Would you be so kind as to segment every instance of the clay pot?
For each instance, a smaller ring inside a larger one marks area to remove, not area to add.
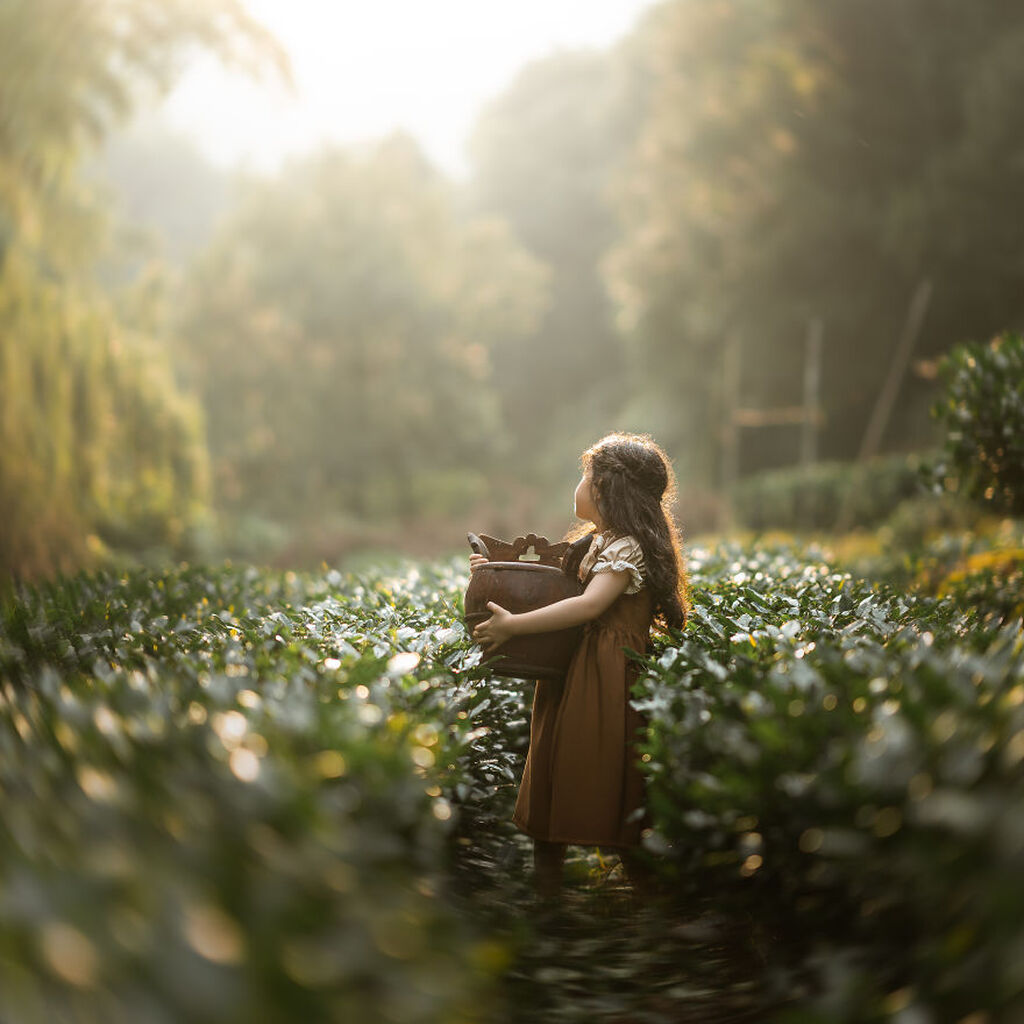
[[[492,600],[512,613],[526,612],[581,593],[582,587],[578,580],[564,573],[557,563],[568,544],[549,545],[547,541],[532,534],[510,543],[484,536],[485,545],[472,533],[469,541],[478,553],[505,555],[507,560],[493,560],[475,569],[471,574],[464,601],[464,621],[470,634],[477,625],[491,616],[487,603]],[[490,671],[499,676],[527,679],[556,679],[564,677],[572,657],[583,635],[583,626],[563,630],[513,637],[486,655],[488,659],[495,658]],[[520,560],[521,554],[529,558],[532,550],[534,560]]]

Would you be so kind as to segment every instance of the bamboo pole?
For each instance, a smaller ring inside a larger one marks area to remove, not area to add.
[[[806,468],[817,461],[817,435],[820,424],[820,390],[823,325],[820,318],[815,317],[809,321],[806,341],[804,375],[804,414],[801,432],[800,451],[800,464]]]
[[[739,433],[736,415],[739,402],[741,363],[739,337],[734,334],[728,336],[723,347],[722,370],[723,419],[722,426],[722,453],[720,482],[722,501],[719,523],[719,530],[732,529],[735,518],[732,502],[732,489],[738,475]]]
[[[910,304],[902,333],[893,356],[885,382],[878,396],[861,444],[859,459],[865,460],[875,455],[878,451],[914,345],[919,334],[932,293],[932,282],[924,278],[918,285]]]

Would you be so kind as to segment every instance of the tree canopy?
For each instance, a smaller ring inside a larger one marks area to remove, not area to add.
[[[191,378],[206,408],[219,501],[237,510],[247,509],[289,520],[335,515],[389,517],[445,508],[472,493],[488,460],[507,451],[491,373],[494,350],[516,345],[531,332],[547,298],[542,266],[516,243],[505,224],[492,218],[460,216],[452,188],[431,169],[411,140],[398,135],[362,153],[334,148],[291,164],[278,178],[255,184],[194,269],[180,328]]]
[[[112,0],[91,5],[69,0],[10,0],[0,6],[0,395],[0,513],[6,526],[0,535],[0,567],[20,576],[79,566],[110,541],[135,533],[151,544],[176,544],[205,501],[205,459],[199,406],[179,391],[167,355],[120,321],[111,303],[92,282],[92,268],[103,241],[104,210],[78,172],[82,156],[135,107],[144,89],[162,91],[173,81],[186,50],[199,46],[244,67],[288,67],[282,51],[235,0],[196,4],[183,0]]]
[[[967,6],[952,0],[903,2],[828,0],[681,0],[659,6],[640,29],[650,83],[643,129],[617,196],[623,232],[610,264],[609,281],[634,351],[660,401],[677,409],[675,442],[696,443],[695,470],[710,480],[719,455],[717,433],[702,428],[721,421],[721,360],[725,339],[738,336],[744,349],[743,390],[750,404],[777,405],[799,401],[806,321],[819,316],[825,325],[824,398],[828,418],[822,447],[837,458],[854,455],[914,289],[925,279],[935,287],[920,354],[936,355],[970,333],[984,335],[1021,321],[1021,240],[1012,229],[1024,207],[1020,161],[1023,112],[1015,101],[1024,67],[1024,12],[1011,2]],[[929,386],[910,380],[892,431],[911,445],[927,439]]]

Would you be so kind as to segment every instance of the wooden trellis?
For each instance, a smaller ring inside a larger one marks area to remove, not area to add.
[[[723,447],[721,487],[726,499],[722,504],[722,521],[719,528],[732,527],[734,516],[728,496],[738,476],[740,427],[754,428],[784,424],[800,425],[799,465],[811,465],[816,461],[818,433],[825,421],[820,404],[821,357],[823,325],[819,318],[812,318],[808,324],[805,347],[803,391],[802,405],[767,408],[748,408],[740,406],[740,337],[734,334],[726,342],[723,361],[723,402],[725,413],[723,429]]]
[[[726,499],[722,505],[722,528],[732,527],[734,516],[728,497],[738,476],[740,427],[754,428],[784,424],[801,425],[798,465],[809,466],[816,462],[818,434],[825,421],[820,402],[821,360],[823,325],[819,317],[808,321],[804,363],[803,400],[802,405],[757,409],[740,407],[740,338],[734,334],[726,340],[723,362],[723,402],[724,412],[721,487]],[[932,282],[926,278],[919,282],[910,301],[902,331],[893,352],[885,382],[878,395],[863,437],[859,453],[860,460],[871,458],[878,451],[915,344],[919,337],[932,292]]]

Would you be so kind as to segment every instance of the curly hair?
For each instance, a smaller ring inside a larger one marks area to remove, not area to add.
[[[581,458],[582,471],[590,470],[593,496],[606,532],[617,537],[631,535],[637,539],[643,552],[648,586],[652,597],[655,625],[662,630],[685,628],[689,611],[689,581],[674,515],[676,484],[670,461],[663,450],[647,435],[616,432],[604,437],[585,451]],[[571,529],[566,539],[578,542],[597,531],[595,526],[588,524]]]

